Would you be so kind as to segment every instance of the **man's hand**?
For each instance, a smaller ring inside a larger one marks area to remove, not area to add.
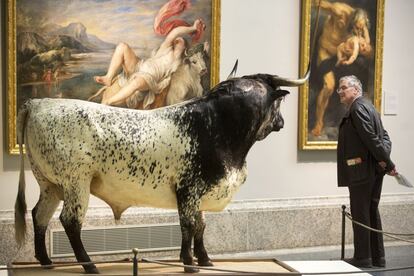
[[[391,176],[395,176],[399,174],[398,173],[395,167],[390,171],[386,173]]]
[[[393,169],[387,172],[386,173],[391,176],[395,176],[399,174],[398,173],[395,167]],[[385,170],[386,168],[386,163],[384,161],[381,161],[377,163],[381,166],[381,168]]]

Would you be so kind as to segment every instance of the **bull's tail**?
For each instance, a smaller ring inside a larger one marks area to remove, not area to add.
[[[24,161],[23,144],[25,127],[26,123],[26,119],[28,115],[29,110],[29,106],[27,102],[19,111],[17,119],[17,135],[19,147],[20,159],[20,172],[19,181],[18,192],[15,204],[15,238],[17,243],[19,247],[23,245],[25,241],[26,233],[26,222],[25,218],[27,206],[26,207],[25,192],[25,188],[26,184],[25,182],[24,165]]]

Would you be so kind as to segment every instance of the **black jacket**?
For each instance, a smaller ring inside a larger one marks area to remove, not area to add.
[[[387,172],[393,169],[394,165],[390,158],[391,144],[388,134],[383,127],[381,119],[373,104],[359,96],[352,104],[339,126],[338,145],[337,150],[338,186],[347,186],[356,185],[373,181],[375,177],[375,173],[385,173],[377,163],[385,160]]]

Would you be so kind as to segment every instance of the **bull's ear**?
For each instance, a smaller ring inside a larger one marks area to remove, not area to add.
[[[277,89],[271,92],[271,96],[273,100],[277,100],[277,99],[285,96],[290,93],[289,92],[285,90],[279,89]]]

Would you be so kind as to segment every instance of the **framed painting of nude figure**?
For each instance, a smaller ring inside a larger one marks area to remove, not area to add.
[[[16,133],[16,122],[18,109],[27,100],[33,98],[68,98],[92,101],[126,108],[143,109],[152,109],[180,102],[207,93],[209,89],[219,81],[220,0],[60,0],[6,0],[7,28],[7,112],[8,144],[9,154],[19,154]],[[130,81],[140,79],[140,82]],[[130,83],[140,84],[135,86]]]
[[[311,65],[311,72],[309,82],[300,88],[301,94],[300,99],[299,146],[300,150],[325,150],[336,149],[339,123],[347,111],[340,103],[337,91],[339,79],[343,76],[354,75],[360,79],[363,85],[364,96],[372,101],[379,112],[381,107],[382,54],[383,50],[383,28],[384,0],[302,0],[301,61],[301,74],[307,69],[309,61]]]

